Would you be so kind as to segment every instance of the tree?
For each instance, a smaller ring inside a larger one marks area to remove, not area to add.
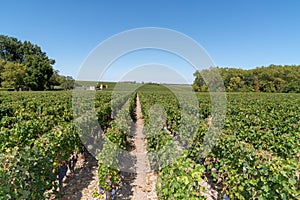
[[[70,90],[74,88],[75,80],[70,76],[66,76],[68,77],[64,77],[64,79],[61,85],[61,87],[65,90]]]
[[[227,86],[228,91],[232,91],[234,92],[239,91],[239,90],[241,87],[241,78],[239,77],[232,77],[231,79],[230,77],[229,86]]]
[[[23,56],[21,52],[20,54],[20,49],[22,45],[22,44],[19,40],[15,38],[2,35],[0,35],[0,58],[4,60],[6,62],[10,61],[12,62],[16,62],[20,63],[21,61],[22,56]]]
[[[4,71],[4,67],[6,63],[5,62],[3,59],[0,59],[0,74]],[[2,79],[0,75],[0,84],[1,86]]]
[[[11,62],[23,63],[26,59],[27,56],[33,55],[37,55],[41,56],[44,60],[49,60],[45,52],[43,52],[39,46],[28,41],[24,41],[23,43],[16,38],[3,35],[0,35],[0,59],[2,59],[6,62],[10,61]]]
[[[25,66],[24,83],[25,87],[34,90],[42,90],[50,88],[51,82],[50,84],[50,79],[53,74],[53,69],[52,65],[56,62],[53,60],[48,58],[45,52],[43,52],[39,46],[31,43],[32,42],[26,41],[22,42],[15,38],[2,35],[0,35],[0,58],[1,62],[10,62],[18,64],[21,64]],[[5,80],[0,81],[7,81],[3,84],[7,86],[11,84],[12,78],[13,73],[10,73],[11,79]],[[0,62],[0,74],[1,72],[1,64]],[[18,79],[16,76],[14,79]]]
[[[58,70],[54,70],[53,73],[53,74],[49,80],[50,88],[53,89],[54,89],[54,86],[59,86],[64,82],[65,78],[64,76],[59,75],[59,71]]]
[[[291,81],[293,82],[289,82],[284,89],[284,92],[295,92],[299,93],[300,91],[300,81]]]
[[[27,56],[25,61],[24,62],[24,63],[26,67],[26,75],[24,79],[25,84],[29,89],[36,90],[42,90],[50,88],[50,79],[53,74],[53,69],[51,65],[51,61],[43,59],[41,56],[37,55],[33,55],[31,56]]]
[[[25,75],[25,66],[21,64],[9,62],[7,62],[4,66],[4,68],[1,74],[1,79],[3,80],[1,83],[2,87],[9,88],[13,88],[17,90],[18,89],[23,87],[24,86],[24,82],[23,78]]]
[[[286,84],[286,80],[285,82],[282,78],[275,78],[274,81],[274,85],[277,92],[282,92],[283,91]]]
[[[256,75],[255,74],[253,80],[254,92],[259,92],[260,87],[259,84],[258,76]]]
[[[259,67],[255,69],[247,70],[231,68],[225,68],[207,69],[194,72],[195,79],[194,80],[193,87],[195,91],[205,91],[205,86],[211,86],[207,88],[213,88],[217,89],[218,85],[216,74],[214,70],[218,70],[221,75],[225,87],[227,91],[251,91],[260,92],[258,91],[267,92],[300,92],[300,65],[296,66],[294,65],[288,66],[290,65],[281,66],[283,65],[271,65],[267,67]]]
[[[194,73],[195,79],[193,85],[194,90],[197,91],[208,91],[212,92],[217,91],[223,91],[223,83],[221,75],[220,77],[221,72],[219,68],[215,68],[211,67],[211,68],[200,70],[202,71],[197,71]]]
[[[195,91],[201,91],[201,87],[205,85],[205,82],[199,71],[197,71],[193,74],[195,77],[195,78],[194,82],[192,86]]]

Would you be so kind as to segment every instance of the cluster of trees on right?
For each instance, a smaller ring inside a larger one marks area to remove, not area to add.
[[[214,68],[201,70],[194,73],[195,79],[193,85],[193,90],[204,92],[208,91],[207,83],[206,83],[201,75],[206,74],[216,74],[216,72],[220,74],[225,86],[226,91],[231,92],[281,92],[286,93],[291,92],[300,93],[300,65],[271,65],[267,67],[260,67],[253,69],[247,70],[243,69],[231,68]]]

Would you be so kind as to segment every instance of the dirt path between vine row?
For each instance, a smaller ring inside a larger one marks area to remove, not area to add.
[[[147,142],[144,134],[143,133],[144,121],[142,115],[141,105],[139,99],[137,95],[136,102],[136,115],[137,117],[135,133],[134,138],[134,142],[135,148],[134,152],[136,156],[137,161],[136,162],[136,173],[137,171],[136,177],[133,183],[133,200],[141,200],[145,199],[152,200],[157,199],[156,192],[155,192],[157,176],[154,172],[151,172],[150,164],[147,155]]]
[[[65,178],[63,182],[63,187],[61,193],[61,197],[58,199],[65,200],[91,200],[96,199],[98,198],[93,198],[93,193],[96,191],[98,183],[98,179],[97,168],[98,166],[97,161],[93,156],[88,153],[85,153],[85,159],[84,159],[82,154],[79,156],[78,161],[76,164],[74,172],[72,174],[69,170],[68,173],[68,177]]]
[[[156,191],[155,192],[157,177],[156,173],[151,171],[149,161],[147,155],[147,141],[145,135],[143,134],[144,122],[142,114],[141,106],[138,95],[136,101],[136,114],[137,120],[135,124],[134,133],[133,137],[131,140],[131,142],[134,147],[130,154],[133,158],[132,168],[135,173],[125,172],[121,172],[121,176],[122,180],[117,193],[115,199],[129,200],[157,200]]]

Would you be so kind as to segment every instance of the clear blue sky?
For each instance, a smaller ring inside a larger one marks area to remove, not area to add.
[[[130,29],[142,27],[161,27],[173,29],[189,36],[194,39],[205,48],[217,66],[227,67],[252,68],[259,66],[272,64],[300,64],[300,1],[296,0],[198,0],[191,1],[165,0],[92,0],[82,1],[68,0],[36,1],[30,0],[22,1],[11,0],[1,1],[0,22],[0,34],[16,37],[21,40],[28,40],[41,46],[43,50],[47,52],[48,56],[56,60],[55,68],[65,75],[77,76],[80,66],[88,55],[100,42],[117,33]],[[191,75],[188,79],[193,79]]]

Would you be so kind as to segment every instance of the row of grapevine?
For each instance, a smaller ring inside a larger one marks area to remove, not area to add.
[[[70,157],[75,151],[79,151],[81,147],[81,142],[78,136],[75,125],[72,121],[71,97],[71,93],[62,92],[52,93],[54,92],[31,93],[14,92],[10,93],[0,93],[0,99],[1,103],[0,108],[0,122],[1,126],[0,135],[0,162],[4,164],[0,166],[0,199],[42,199],[49,198],[50,193],[46,191],[55,191],[58,186],[57,178],[58,176],[58,170]]]
[[[98,113],[109,110],[109,112],[105,114],[107,115],[111,114],[111,118],[109,120],[105,120],[106,124],[106,128],[99,142],[103,144],[101,151],[97,154],[98,166],[98,180],[100,191],[94,195],[98,197],[103,197],[102,192],[105,192],[107,198],[114,198],[121,180],[121,176],[120,172],[125,169],[128,165],[128,161],[129,157],[125,162],[122,158],[129,149],[130,149],[131,145],[129,142],[129,138],[132,137],[132,130],[135,117],[136,92],[132,95],[122,94],[114,94],[111,104],[104,104],[110,108],[101,107]],[[98,120],[102,120],[101,119],[98,114]]]
[[[85,144],[87,136],[92,137],[98,134],[88,135],[87,131],[93,127],[89,121],[85,121],[91,116],[79,116],[92,107],[95,112],[96,123],[107,133],[107,137],[114,142],[118,143],[122,147],[126,146],[124,136],[116,132],[113,110],[117,110],[124,105],[129,97],[118,93],[112,101],[111,92],[102,91],[96,93],[83,91],[78,95],[73,95],[75,93],[62,91],[63,92],[22,92],[0,93],[0,123],[1,127],[0,132],[0,161],[4,164],[0,166],[0,199],[48,199],[52,194],[57,192],[68,169],[74,169],[74,165],[77,158],[75,153],[82,150],[82,144],[89,148],[89,144]],[[95,145],[97,140],[93,141]],[[77,120],[78,118],[84,121]]]
[[[164,90],[156,92],[141,90],[139,94],[142,106],[142,109],[145,120],[145,124],[144,133],[147,138],[147,146],[149,154],[149,159],[153,169],[158,170],[157,194],[160,199],[205,199],[201,192],[205,189],[199,184],[207,179],[204,177],[205,167],[202,165],[193,161],[189,156],[187,150],[180,152],[180,146],[184,148],[188,147],[186,143],[192,143],[194,137],[190,132],[195,131],[199,123],[203,122],[206,117],[208,117],[208,105],[206,101],[203,101],[204,107],[199,111],[190,106],[190,99],[185,99],[186,94],[184,91],[176,96],[169,90]],[[179,98],[181,102],[180,104],[177,98]]]
[[[300,192],[299,176],[300,168],[300,130],[298,117],[300,113],[298,106],[300,102],[300,96],[296,94],[232,94],[228,96],[228,105],[227,116],[222,134],[213,151],[206,161],[208,170],[213,176],[216,182],[222,184],[223,193],[228,194],[229,198],[248,199],[295,199],[299,198]]]
[[[221,193],[228,196],[232,199],[299,199],[300,147],[300,133],[299,120],[300,112],[298,106],[300,102],[300,96],[296,94],[233,94],[227,94],[227,113],[225,122],[219,138],[215,142],[214,148],[207,156],[201,157],[204,148],[203,143],[209,128],[209,120],[211,116],[210,99],[209,94],[197,93],[199,104],[199,120],[197,132],[190,148],[182,153],[181,157],[172,164],[159,169],[157,192],[161,199],[197,199],[202,198],[202,190],[199,183],[210,176],[221,189]],[[145,118],[145,123],[154,124],[151,109],[156,103],[163,106],[166,116],[160,115],[166,119],[160,127],[148,125],[146,132],[148,136],[148,151],[157,151],[165,145],[169,144],[176,140],[176,136],[184,134],[181,128],[185,122],[181,113],[184,108],[178,104],[171,91],[155,92],[141,90],[139,93]],[[186,98],[187,106],[190,100]],[[194,112],[193,108],[188,110]],[[155,119],[160,119],[156,115]]]
[[[46,199],[51,195],[50,191],[57,191],[58,183],[57,178],[64,178],[60,174],[65,174],[66,163],[75,152],[80,150],[82,146],[82,141],[88,141],[86,148],[97,155],[99,165],[98,170],[99,186],[110,195],[115,195],[116,189],[120,183],[121,176],[120,171],[129,169],[128,163],[134,163],[134,158],[124,154],[123,150],[129,150],[131,146],[128,140],[131,136],[133,121],[135,117],[136,97],[138,93],[142,106],[142,110],[145,120],[144,133],[147,138],[147,145],[149,158],[152,168],[158,171],[157,194],[160,199],[205,199],[203,194],[204,190],[201,183],[209,178],[219,187],[222,195],[226,195],[233,199],[298,199],[300,194],[300,130],[299,121],[300,111],[298,107],[300,100],[299,94],[231,93],[227,95],[227,112],[223,127],[217,140],[206,136],[212,123],[216,123],[212,111],[209,93],[197,93],[197,108],[192,98],[183,91],[178,90],[176,95],[169,90],[162,87],[157,91],[142,88],[132,95],[104,91],[98,92],[83,92],[78,96],[72,97],[72,92],[24,92],[0,93],[0,162],[4,164],[0,166],[0,199]],[[211,139],[214,146],[208,155],[202,153],[206,147],[202,144]],[[90,112],[91,107],[95,113]]]

